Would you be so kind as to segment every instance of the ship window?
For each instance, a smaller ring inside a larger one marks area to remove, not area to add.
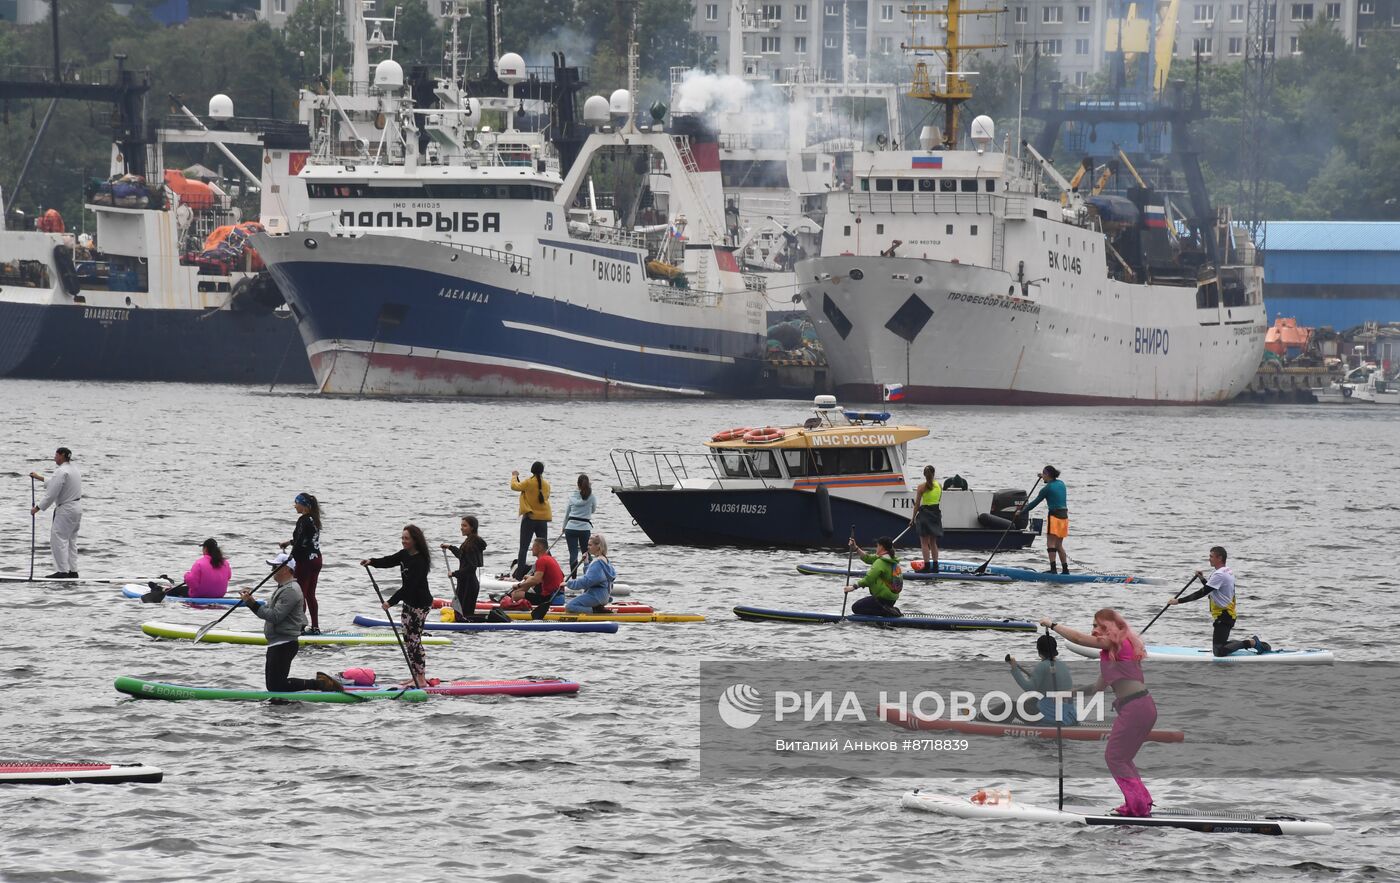
[[[876,231],[877,234],[884,234],[884,224],[877,224]]]
[[[810,475],[821,476],[865,474],[890,471],[888,456],[885,448],[841,448],[837,449],[814,449],[810,451]]]
[[[876,190],[880,192],[889,192],[893,190],[893,179],[881,178],[876,180]]]
[[[851,236],[851,225],[844,225],[844,236]]]
[[[804,172],[811,172],[816,171],[816,157],[811,155],[804,155],[801,159],[801,167]]]
[[[735,478],[750,478],[746,457],[742,451],[726,450],[721,453],[718,459],[720,467],[726,477]]]
[[[936,184],[935,179],[929,178],[921,178],[918,182],[918,188],[920,192],[931,192],[935,190]]]
[[[915,294],[911,294],[905,302],[885,324],[886,328],[898,336],[912,343],[933,315],[933,310],[927,306],[925,302]]]
[[[765,478],[781,478],[782,474],[773,451],[769,450],[748,451],[751,466],[755,475]]]
[[[978,225],[974,224],[970,226],[970,235],[975,236],[978,234]]]
[[[956,192],[957,183],[955,179],[949,178],[944,178],[939,180],[939,188],[941,192]]]
[[[975,193],[978,191],[977,180],[975,179],[961,179],[961,191]]]
[[[946,224],[945,227],[945,235],[952,235],[954,231],[954,228],[952,224]]]
[[[912,179],[903,178],[897,180],[897,189],[901,192],[911,192],[915,189],[914,180]]]
[[[853,327],[851,322],[828,295],[823,294],[823,312],[829,320],[842,339],[847,338]]]
[[[990,193],[994,193],[996,188],[996,184],[995,179],[987,179],[984,183],[986,192]]]
[[[798,449],[783,449],[782,455],[789,477],[801,477],[807,474],[805,451]]]
[[[860,181],[860,190],[864,192],[868,192],[870,188],[870,183],[868,178],[861,178]]]

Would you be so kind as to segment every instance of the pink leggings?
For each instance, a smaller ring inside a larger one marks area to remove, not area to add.
[[[1143,782],[1134,761],[1136,755],[1146,740],[1157,720],[1157,708],[1151,695],[1145,693],[1129,698],[1129,702],[1114,702],[1117,711],[1105,752],[1105,759],[1109,769],[1125,798],[1124,807],[1130,816],[1149,816],[1152,803],[1151,796]]]

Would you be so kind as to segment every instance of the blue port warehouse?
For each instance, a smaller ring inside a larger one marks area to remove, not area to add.
[[[1267,223],[1261,238],[1264,252],[1266,306],[1270,323],[1279,316],[1296,318],[1300,325],[1316,327],[1327,325],[1342,331],[1367,322],[1400,323],[1400,222],[1347,222],[1277,221]]]

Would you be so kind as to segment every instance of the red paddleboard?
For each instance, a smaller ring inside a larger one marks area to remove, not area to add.
[[[1109,738],[1111,726],[1096,724],[1084,724],[1057,728],[1053,725],[1029,724],[1012,720],[997,723],[982,721],[958,721],[916,717],[899,708],[881,706],[880,713],[885,721],[907,729],[919,731],[947,731],[973,735],[1054,739],[1058,734],[1061,738],[1074,741],[1105,741]],[[1151,730],[1147,741],[1177,743],[1186,741],[1184,732],[1175,730]]]
[[[75,783],[105,783],[160,782],[164,776],[160,769],[140,764],[113,764],[97,762],[50,762],[0,761],[0,784],[33,784],[56,785]]]
[[[652,606],[641,604],[611,604],[605,606],[609,613],[651,613],[656,612]],[[477,601],[476,610],[480,613],[486,613],[499,606],[496,602],[486,601]],[[450,599],[435,598],[432,605],[434,609],[438,609],[450,606],[454,602]],[[550,607],[551,612],[560,613],[564,612],[564,608],[561,604]]]
[[[580,686],[577,682],[551,677],[532,677],[534,678],[466,680],[443,682],[427,687],[426,693],[445,696],[475,696],[490,695],[535,696],[576,693]],[[345,689],[351,692],[368,689],[383,689],[383,687],[364,687],[346,684]]]

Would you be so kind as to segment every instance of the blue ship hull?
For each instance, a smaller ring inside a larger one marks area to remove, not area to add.
[[[544,290],[539,276],[515,275],[504,263],[458,251],[450,264],[441,257],[446,247],[409,241],[340,240],[320,234],[317,249],[300,252],[302,237],[263,238],[258,247],[296,316],[319,387],[326,393],[419,396],[551,396],[588,398],[693,395],[752,396],[762,367],[762,335],[638,318],[575,302],[574,292]]]
[[[313,379],[303,348],[297,344],[295,322],[266,310],[205,310],[97,307],[80,304],[26,304],[0,301],[0,376],[33,379],[265,384],[274,382],[292,384],[310,383]]]

